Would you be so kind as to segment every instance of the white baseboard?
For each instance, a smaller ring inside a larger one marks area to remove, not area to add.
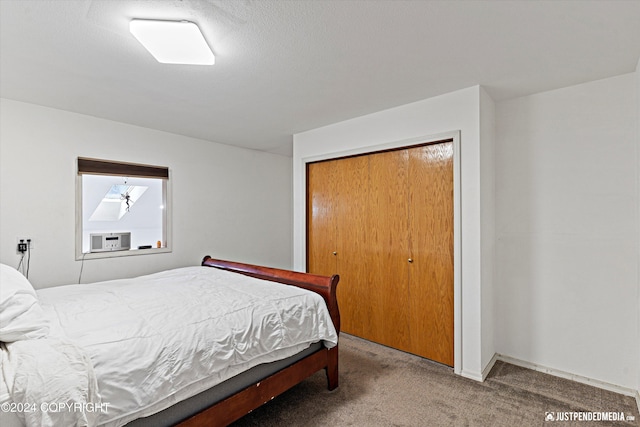
[[[492,358],[485,368],[483,369],[482,374],[482,381],[484,381],[487,377],[498,359],[498,353],[494,354]]]
[[[463,369],[460,373],[461,376],[470,379],[480,382],[484,381],[483,380],[482,375],[481,373],[473,372],[468,371]]]
[[[490,361],[481,373],[468,371],[464,369],[458,374],[466,378],[474,380],[479,382],[483,382],[487,377],[489,373],[498,359],[498,355],[494,353],[494,355]]]
[[[640,412],[640,391],[613,384],[598,380],[571,373],[525,361],[511,357],[499,354],[497,354],[495,359],[518,366],[552,375],[558,377],[567,379],[599,388],[628,396],[635,397]]]

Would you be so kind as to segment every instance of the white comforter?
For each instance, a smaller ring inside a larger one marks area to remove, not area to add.
[[[44,338],[18,341],[9,343],[3,343],[2,360],[2,373],[7,384],[12,384],[11,403],[3,402],[2,412],[12,413],[24,424],[31,426],[87,426],[96,425],[101,402],[97,389],[97,379],[94,373],[91,361],[81,349],[71,343],[55,338]]]
[[[59,363],[66,357],[75,373],[82,366],[86,366],[86,384],[90,389],[93,368],[97,378],[97,394],[90,397],[92,413],[77,421],[77,425],[93,425],[94,421],[111,426],[120,426],[133,419],[154,413],[223,381],[251,367],[290,356],[322,339],[327,347],[335,347],[338,338],[323,299],[317,294],[297,288],[256,279],[208,267],[188,267],[136,278],[83,285],[71,285],[37,291],[40,302],[51,323],[50,343],[40,346],[37,361],[50,357],[44,351],[48,344]],[[32,363],[28,374],[13,362],[18,359],[8,345],[2,368],[23,379],[6,385],[15,401],[19,399],[26,403],[61,403],[59,392],[30,387],[33,383],[26,375],[33,376],[33,380],[51,375],[52,367]],[[36,425],[71,425],[62,417],[70,414],[54,411],[38,421]],[[5,381],[13,380],[5,374]]]

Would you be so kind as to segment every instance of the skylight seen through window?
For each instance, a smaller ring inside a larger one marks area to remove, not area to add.
[[[114,184],[105,195],[90,217],[88,221],[118,221],[131,210],[135,202],[139,200],[148,188],[147,186],[120,184]]]

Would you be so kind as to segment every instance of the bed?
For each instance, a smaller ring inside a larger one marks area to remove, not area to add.
[[[328,277],[214,259],[207,255],[199,266],[171,270],[141,277],[80,285],[70,285],[34,291],[26,279],[10,267],[3,266],[0,305],[0,345],[2,352],[0,391],[0,425],[60,425],[143,426],[147,425],[216,426],[228,425],[320,370],[326,370],[329,391],[338,387],[338,340],[340,317],[335,293],[339,276]]]

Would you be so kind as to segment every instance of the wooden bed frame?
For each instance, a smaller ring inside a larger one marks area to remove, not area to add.
[[[338,345],[330,349],[323,348],[279,371],[263,379],[235,394],[217,403],[179,424],[182,427],[207,426],[226,426],[242,417],[305,379],[319,370],[325,369],[327,377],[329,390],[333,390],[338,387]],[[336,289],[339,279],[338,275],[328,277],[234,262],[213,259],[209,256],[205,256],[201,265],[235,272],[249,276],[299,287],[318,293],[324,298],[337,332],[340,332],[340,317],[336,295]]]

